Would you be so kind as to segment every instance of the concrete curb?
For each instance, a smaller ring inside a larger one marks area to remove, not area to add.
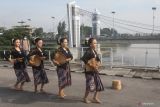
[[[99,75],[112,76],[118,77],[133,78],[145,79],[150,80],[160,80],[160,72],[155,72],[158,73],[158,77],[157,74],[154,74],[154,76],[147,76],[149,75],[145,72],[135,71],[129,70],[131,71],[123,71],[123,69],[119,70],[118,72],[117,68],[114,72],[114,70],[110,70],[106,71],[108,70],[104,70],[98,74],[101,74]],[[84,70],[81,68],[74,68],[70,71],[72,72],[79,73],[84,73]],[[54,71],[56,71],[56,67],[46,67],[45,70]],[[13,67],[12,65],[0,65],[0,67],[14,68]],[[27,68],[31,69],[31,68],[29,65]]]

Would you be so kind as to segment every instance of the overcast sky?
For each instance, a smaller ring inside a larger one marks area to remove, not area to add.
[[[22,20],[27,21],[27,23],[32,25],[34,27],[43,27],[45,31],[52,31],[53,25],[53,19],[52,21],[51,16],[55,16],[55,26],[61,18],[62,20],[65,15],[66,17],[66,4],[73,0],[0,0],[0,26],[10,27],[18,24],[17,22]],[[102,15],[104,15],[112,17],[111,11],[116,11],[115,18],[133,21],[144,23],[152,25],[152,6],[157,7],[156,11],[155,12],[155,24],[156,26],[160,26],[160,0],[76,0],[77,4],[78,5],[83,9],[85,9],[89,11],[94,11],[95,7],[99,10]],[[27,19],[31,19],[33,21],[28,22]]]

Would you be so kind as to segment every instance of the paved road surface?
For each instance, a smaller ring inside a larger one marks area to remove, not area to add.
[[[16,79],[12,68],[2,67],[0,67],[0,107],[160,107],[160,80],[147,80],[143,79],[129,78],[110,76],[101,75],[101,77],[105,87],[105,91],[101,93],[101,98],[103,102],[102,104],[86,104],[82,102],[83,94],[84,96],[85,84],[85,79],[84,74],[80,73],[72,73],[72,81],[73,85],[70,87],[66,88],[65,92],[68,96],[64,99],[59,99],[57,96],[57,89],[58,91],[57,82],[57,76],[55,71],[47,71],[48,77],[50,81],[50,82],[47,86],[46,84],[45,90],[49,93],[47,94],[40,94],[42,93],[34,94],[33,91],[33,78],[32,78],[32,82],[25,84],[24,91],[22,92],[16,91],[12,89],[11,88],[15,82]],[[112,80],[114,80],[115,79],[119,79],[122,81],[123,85],[123,89],[120,91],[118,91],[111,89]],[[32,74],[31,69],[28,69],[29,75],[32,77]]]

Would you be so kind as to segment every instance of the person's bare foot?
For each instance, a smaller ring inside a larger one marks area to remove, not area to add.
[[[48,93],[46,92],[42,89],[40,89],[40,92],[46,94],[44,93]]]
[[[64,99],[65,96],[62,92],[57,95],[62,99]]]
[[[64,94],[62,95],[65,97],[68,95]]]
[[[88,98],[83,98],[84,102],[84,103],[89,104],[92,102],[87,99]]]
[[[20,86],[19,91],[24,91],[22,86],[21,88]]]
[[[97,98],[93,98],[93,103],[97,103],[101,104],[102,102]]]
[[[62,91],[62,96],[66,97],[65,96],[67,95],[63,92]]]
[[[14,85],[14,90],[19,91],[21,89],[17,87],[19,86],[18,85]]]
[[[38,93],[38,90],[36,89],[35,88],[34,93]]]
[[[64,96],[63,95],[59,95],[59,98],[64,99]]]

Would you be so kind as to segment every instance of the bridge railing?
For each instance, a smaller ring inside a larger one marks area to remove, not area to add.
[[[117,48],[113,47],[100,47],[100,52],[98,52],[99,55],[101,59],[102,65],[108,67],[112,68],[113,67],[120,67],[129,66],[148,67],[159,67],[160,65],[160,48],[147,48],[143,47],[139,48],[130,47],[129,52],[130,50],[130,53],[126,52],[128,50],[124,50],[118,51]],[[81,50],[81,56],[82,56],[87,48],[88,47],[82,47]],[[82,65],[83,67],[83,62]]]
[[[111,68],[116,66],[120,67],[125,66],[133,66],[150,67],[159,67],[160,65],[160,48],[151,48],[153,47],[147,48],[143,47],[139,48],[130,47],[130,53],[127,52],[127,49],[122,49],[120,52],[117,48],[113,47],[100,47],[99,51],[98,49],[98,54],[101,60],[103,66],[104,65],[105,67],[109,67]],[[52,49],[46,49],[46,51],[48,55],[48,61],[51,61],[51,57],[54,50]],[[0,60],[4,60],[3,54],[9,50],[0,50]],[[80,52],[81,58],[88,47],[81,47]],[[83,63],[81,63],[82,65],[83,67]]]
[[[4,56],[5,54],[7,57],[7,53],[11,50],[10,49],[6,49],[2,50],[1,48],[0,53],[0,61],[5,60],[6,60]],[[54,49],[46,49],[45,51],[47,55],[47,60],[50,61],[51,61],[51,57],[54,55],[52,55],[54,51]]]

